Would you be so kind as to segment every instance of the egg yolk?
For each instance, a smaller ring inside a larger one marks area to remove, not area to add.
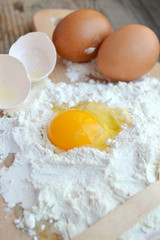
[[[59,114],[52,120],[48,126],[47,131],[48,137],[53,144],[59,148],[64,150],[68,150],[73,148],[92,144],[100,135],[104,130],[103,129],[97,121],[91,114],[84,111],[78,110],[68,110]]]
[[[88,146],[101,150],[105,150],[106,148],[111,146],[106,144],[107,138],[114,139],[117,134],[122,130],[121,125],[125,124],[129,126],[133,123],[132,122],[126,109],[120,108],[111,108],[105,105],[99,103],[89,102],[85,102],[73,107],[69,109],[64,108],[59,106],[54,106],[53,109],[55,117],[47,126],[47,134],[50,141],[57,147],[56,151],[59,152],[59,150],[67,150],[75,148],[75,147]]]

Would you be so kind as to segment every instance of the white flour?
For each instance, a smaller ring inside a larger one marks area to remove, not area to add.
[[[105,80],[107,79],[103,76],[101,74],[99,70],[95,59],[91,61],[86,63],[81,64],[77,63],[73,63],[69,61],[63,60],[63,62],[67,65],[67,69],[66,74],[68,78],[69,78],[71,83],[79,81],[88,81],[92,79],[93,78],[99,80]]]
[[[96,49],[95,47],[91,47],[87,49],[86,48],[84,52],[88,54],[92,54]]]
[[[160,114],[159,110],[160,96],[160,85],[158,79],[150,78],[145,78],[139,82],[108,84],[91,81],[88,83],[73,83],[68,85],[64,83],[54,84],[47,80],[33,85],[33,88],[26,102],[18,108],[13,111],[6,111],[4,117],[0,119],[0,155],[2,162],[9,153],[15,153],[15,162],[8,168],[3,167],[0,171],[0,190],[9,207],[13,207],[19,202],[24,209],[24,218],[16,220],[17,226],[28,231],[30,235],[34,235],[34,228],[37,221],[44,220],[53,221],[56,228],[63,236],[65,240],[68,240],[68,232],[71,238],[120,204],[128,199],[148,185],[156,180],[159,169],[160,157]],[[64,104],[69,107],[85,101],[93,101],[105,104],[111,107],[122,107],[127,109],[135,122],[130,128],[124,127],[123,131],[117,135],[115,140],[111,141],[111,147],[107,152],[84,147],[59,154],[54,154],[55,147],[48,140],[46,134],[46,125],[53,116],[52,106],[52,102],[58,105]],[[134,229],[124,235],[122,239],[128,240],[135,239],[143,240],[152,233],[158,232],[160,229],[160,209],[159,207],[152,218],[147,218],[139,223]],[[81,78],[90,79],[84,75],[90,75],[89,68],[91,72],[96,67],[93,61],[89,64],[75,64],[74,67],[68,62],[68,76],[70,75],[71,81],[76,81],[73,75],[77,72],[81,72]]]

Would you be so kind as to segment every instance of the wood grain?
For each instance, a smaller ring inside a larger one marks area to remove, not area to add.
[[[89,8],[94,9],[103,13],[109,20],[112,26],[113,30],[123,25],[134,23],[138,23],[146,25],[154,30],[160,39],[160,33],[159,29],[160,23],[160,16],[159,12],[160,4],[159,0],[95,0],[83,0],[79,1],[71,0],[60,0],[56,1],[50,0],[45,0],[41,1],[37,0],[0,0],[0,53],[7,53],[10,47],[16,40],[20,36],[25,34],[30,31],[33,31],[32,20],[33,15],[38,11],[42,9],[53,8],[75,9],[82,8]]]

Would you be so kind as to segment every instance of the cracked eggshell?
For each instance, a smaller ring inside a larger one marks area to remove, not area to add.
[[[18,105],[24,101],[28,95],[30,91],[31,83],[28,77],[24,66],[20,61],[13,57],[6,54],[1,54],[0,57],[0,109],[8,109],[16,107]]]
[[[31,81],[35,82],[43,79],[49,76],[49,75],[53,70],[56,64],[57,56],[56,50],[54,45],[47,35],[45,33],[39,32],[32,32],[20,37],[11,47],[9,51],[9,55],[15,57],[21,61],[24,65]]]

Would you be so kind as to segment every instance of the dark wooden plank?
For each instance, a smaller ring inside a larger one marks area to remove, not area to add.
[[[160,39],[160,33],[159,29],[160,23],[160,0],[83,0],[79,1],[71,0],[57,0],[59,1],[47,0],[42,1],[36,0],[0,0],[0,53],[8,53],[9,48],[14,41],[19,37],[24,34],[32,30],[32,16],[38,11],[45,8],[69,8],[74,9],[85,8],[89,8],[94,9],[101,12],[108,18],[111,23],[113,30],[121,26],[128,24],[137,23],[144,24],[153,29],[157,34]]]
[[[160,1],[158,0],[151,0],[153,1],[147,0],[141,0],[141,1],[146,9],[146,10],[148,13],[148,14],[154,23],[160,28]]]
[[[141,0],[137,1],[131,0],[127,2],[130,4],[130,10],[131,8],[137,18],[140,24],[143,24],[149,27],[156,33],[160,40],[160,1],[158,0],[151,0],[153,1],[147,0]]]
[[[128,3],[128,1],[124,0],[112,0],[114,1],[99,0],[99,8],[98,10],[108,17],[108,18],[111,23],[113,30],[125,25],[135,23],[139,23],[136,17],[132,11],[130,9]]]

